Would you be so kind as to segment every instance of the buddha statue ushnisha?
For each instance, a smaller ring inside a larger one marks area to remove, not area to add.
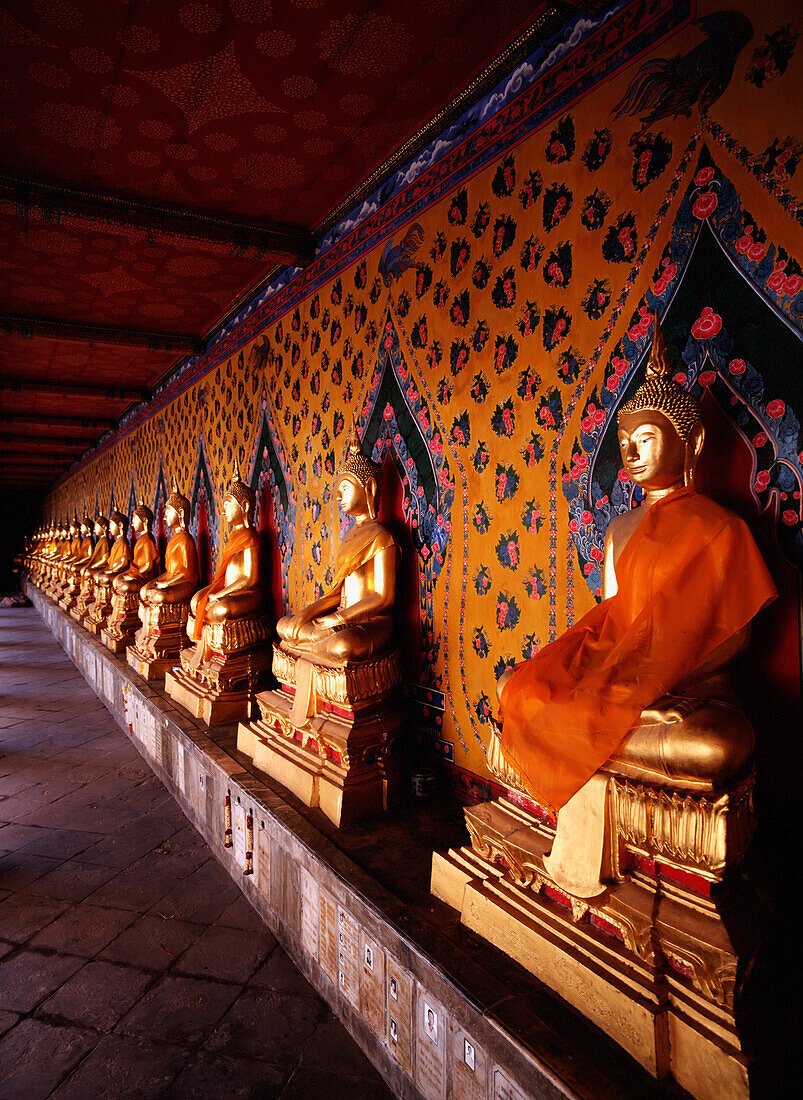
[[[400,784],[401,770],[394,751],[401,733],[401,668],[395,639],[393,613],[399,550],[391,531],[376,518],[382,468],[363,453],[355,424],[350,434],[346,457],[336,479],[336,499],[343,513],[353,521],[338,547],[333,584],[322,598],[277,622],[280,643],[274,646],[273,670],[281,689],[257,695],[262,718],[238,729],[238,748],[310,806],[318,806],[337,826],[358,820],[387,808],[388,798]]]
[[[147,679],[155,679],[163,676],[167,670],[175,665],[182,648],[187,644],[186,627],[190,609],[190,599],[197,589],[199,576],[198,559],[195,543],[187,527],[190,514],[190,503],[179,491],[174,479],[171,493],[165,504],[165,522],[173,531],[165,553],[165,571],[156,578],[145,583],[139,591],[139,617],[141,625],[137,631],[134,645],[127,649],[127,662],[141,675]]]
[[[260,549],[259,536],[252,525],[255,497],[252,489],[241,479],[238,464],[235,460],[233,475],[223,494],[223,513],[229,528],[228,538],[221,550],[212,583],[192,595],[187,632],[194,646],[180,651],[181,667],[173,667],[166,673],[165,686],[168,693],[195,716],[212,725],[248,717],[257,680],[270,661],[266,645],[270,635],[270,625],[263,609],[259,563]]]
[[[251,524],[255,500],[253,492],[241,479],[238,463],[235,459],[233,475],[224,493],[223,510],[229,533],[218,562],[211,584],[199,590],[191,599],[191,613],[193,620],[190,637],[197,643],[194,660],[196,669],[203,663],[207,655],[207,645],[203,639],[203,628],[205,624],[223,623],[255,614],[261,609],[263,601],[259,581],[259,536]]]
[[[187,602],[196,591],[199,574],[197,552],[194,540],[187,528],[190,512],[190,503],[179,491],[175,479],[172,483],[172,489],[165,506],[165,523],[173,531],[165,552],[165,569],[162,574],[144,584],[140,591],[140,601],[144,604],[156,605]]]
[[[555,880],[573,894],[589,897],[603,891],[605,875],[600,873],[605,783],[600,768],[661,788],[698,792],[722,790],[747,769],[753,753],[753,732],[734,696],[725,669],[746,648],[751,619],[778,594],[746,523],[694,489],[694,470],[705,439],[699,402],[673,380],[656,317],[647,379],[618,414],[618,435],[623,464],[631,480],[645,492],[642,506],[614,518],[606,532],[602,602],[556,641],[502,677],[498,689],[502,712],[501,753],[540,804],[558,813],[557,837],[546,867]]]

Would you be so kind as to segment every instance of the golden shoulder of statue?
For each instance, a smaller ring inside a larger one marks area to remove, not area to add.
[[[393,608],[395,597],[398,548],[391,531],[377,520],[377,502],[381,484],[381,468],[363,454],[355,425],[352,429],[347,458],[336,480],[336,498],[343,512],[354,519],[354,525],[344,538],[338,551],[333,585],[324,596],[295,614],[283,618],[276,624],[282,648],[293,655],[307,657],[324,664],[341,665],[378,658],[390,650],[393,639]]]
[[[574,873],[581,827],[572,827],[573,856],[561,842],[561,824],[572,805],[588,802],[581,793],[603,767],[643,783],[692,792],[719,790],[745,772],[753,755],[753,732],[730,687],[725,668],[748,644],[750,619],[778,594],[748,528],[741,519],[693,489],[694,470],[705,438],[698,401],[673,381],[656,317],[653,348],[645,382],[619,412],[618,425],[622,461],[631,480],[645,492],[642,506],[616,518],[607,529],[602,602],[555,642],[504,676],[497,687],[504,719],[499,741],[491,746],[489,760],[499,756],[541,803],[561,813],[551,869],[572,893],[599,889],[599,866],[588,881]]]

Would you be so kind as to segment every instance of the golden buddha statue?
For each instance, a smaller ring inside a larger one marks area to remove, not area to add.
[[[68,530],[60,520],[58,525],[54,528],[53,548],[49,557],[45,590],[50,597],[54,599],[58,586],[61,566],[70,549]]]
[[[131,560],[126,570],[113,578],[111,609],[105,626],[101,631],[102,640],[113,653],[122,653],[132,641],[139,626],[138,606],[140,589],[158,572],[159,554],[152,533],[154,514],[141,498],[132,518],[132,527],[136,536]]]
[[[79,570],[80,588],[79,597],[74,607],[70,609],[71,616],[81,623],[86,618],[89,608],[94,600],[94,586],[96,574],[107,566],[111,549],[111,542],[109,536],[109,521],[104,515],[99,515],[95,518],[94,527],[95,545],[89,562]]]
[[[126,535],[128,524],[127,516],[115,509],[109,518],[109,534],[113,540],[106,565],[94,571],[94,601],[88,608],[84,626],[93,633],[99,634],[104,626],[111,611],[111,603],[114,580],[128,569],[132,556],[130,544]]]
[[[695,1095],[744,1095],[747,1078],[734,1016],[736,978],[757,948],[760,903],[743,876],[734,875],[753,834],[753,731],[732,690],[726,666],[747,647],[751,619],[778,594],[750,532],[743,520],[694,490],[694,470],[705,439],[700,404],[673,379],[656,319],[646,381],[618,413],[618,434],[624,469],[644,494],[643,505],[613,519],[606,534],[602,601],[561,637],[499,680],[501,728],[493,722],[487,765],[510,792],[507,798],[465,811],[473,847],[433,859],[433,892],[461,909],[463,922],[512,952],[569,1001],[591,1016],[657,1076],[669,1069]],[[523,902],[521,943],[509,929],[502,944],[500,906],[508,892]],[[719,911],[741,892],[747,924],[733,941]],[[591,961],[599,930],[621,942],[604,962],[602,985]],[[567,911],[564,947],[547,946],[549,912]],[[634,977],[652,1008],[634,1028],[636,988],[623,997]],[[501,894],[478,881],[490,862]],[[665,1012],[671,1043],[660,1040],[656,1022]],[[702,1064],[716,1089],[700,1093]],[[681,989],[667,1007],[660,985]]]
[[[72,557],[68,567],[68,579],[60,605],[65,610],[69,611],[77,602],[80,592],[80,577],[81,571],[91,560],[94,547],[94,541],[92,535],[92,522],[85,513],[79,525],[79,544],[77,553]]]
[[[337,551],[334,583],[322,598],[277,622],[280,643],[274,646],[273,671],[282,689],[257,696],[263,719],[238,729],[238,748],[310,805],[318,805],[338,825],[386,808],[388,792],[388,754],[399,733],[397,698],[401,684],[401,670],[395,646],[393,614],[399,549],[391,531],[376,518],[382,468],[363,453],[355,424],[349,439],[347,455],[336,481],[336,498],[343,513],[354,521]]]
[[[58,577],[54,585],[53,598],[57,603],[61,601],[70,582],[70,572],[73,562],[79,557],[81,542],[80,529],[77,514],[68,523],[66,530],[67,532],[58,568]]]
[[[127,662],[141,675],[148,679],[159,678],[177,662],[181,649],[187,644],[186,627],[190,609],[189,601],[198,587],[199,571],[196,544],[187,528],[190,514],[190,503],[179,491],[174,478],[171,493],[165,504],[165,523],[173,531],[165,553],[165,571],[154,579],[145,583],[139,591],[139,615],[141,626],[136,635],[135,642],[127,651]]]
[[[248,716],[255,681],[269,661],[264,650],[269,634],[269,624],[264,614],[259,568],[259,536],[251,523],[255,500],[253,490],[242,481],[236,460],[233,475],[224,493],[222,509],[230,534],[221,552],[212,583],[192,595],[187,633],[195,645],[180,652],[181,667],[167,672],[165,687],[168,693],[195,716],[212,725]]]

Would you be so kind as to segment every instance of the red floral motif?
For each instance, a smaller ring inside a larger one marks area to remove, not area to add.
[[[766,253],[766,248],[764,244],[760,242],[756,242],[749,248],[748,257],[752,262],[760,262],[764,257]]]
[[[768,471],[764,470],[759,472],[755,480],[754,485],[757,492],[762,492],[768,487],[770,475]]]
[[[764,446],[767,442],[768,438],[766,432],[760,432],[756,434],[753,440],[753,444],[756,449],[759,449]]]
[[[581,422],[581,427],[583,431],[590,432],[597,426],[601,425],[604,421],[606,417],[604,409],[597,409],[593,403],[590,403],[587,410],[587,414]]]
[[[687,378],[686,374],[682,372],[678,372],[673,376],[673,380],[680,385],[685,385]]]
[[[783,511],[781,518],[784,523],[785,524],[790,526],[796,524],[798,519],[797,514],[794,510],[788,509]]]
[[[713,371],[705,371],[699,377],[699,382],[701,386],[708,387],[713,384],[716,378],[716,373]]]
[[[584,510],[581,517],[582,524],[590,524],[593,520],[593,515],[589,510]]]
[[[718,205],[718,200],[716,194],[712,191],[701,194],[694,203],[692,210],[694,217],[701,221],[707,219],[714,211]]]
[[[755,243],[752,236],[753,230],[753,226],[749,225],[745,227],[745,232],[739,239],[736,244],[736,251],[740,254],[747,254],[751,248]]]
[[[786,409],[785,402],[780,399],[774,399],[767,404],[766,411],[768,416],[773,419],[780,419],[784,414]]]
[[[569,530],[572,534],[576,534],[579,530],[579,524],[577,520],[573,518],[569,523]]]
[[[623,483],[629,482],[629,476],[626,470],[623,468],[618,471],[618,480]]]
[[[747,368],[744,360],[740,358],[736,358],[729,363],[729,372],[733,375],[737,376],[743,374]]]
[[[710,167],[701,168],[695,176],[694,183],[699,187],[703,187],[710,183],[715,174],[714,168],[709,166]]]
[[[783,293],[790,296],[796,295],[803,287],[803,276],[797,274],[789,276],[785,280],[783,289]]]
[[[693,325],[691,331],[691,335],[698,340],[706,340],[715,336],[720,332],[722,325],[722,320],[720,316],[714,312],[711,307],[707,306],[703,308],[701,315]]]

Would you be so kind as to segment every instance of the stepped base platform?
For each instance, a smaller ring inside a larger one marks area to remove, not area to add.
[[[395,1093],[406,1100],[524,1100],[567,1097],[594,1100],[680,1098],[687,1095],[671,1081],[657,1081],[603,1033],[515,961],[461,925],[458,912],[429,894],[433,851],[461,847],[466,840],[462,809],[450,799],[406,800],[362,824],[337,829],[318,808],[310,808],[261,772],[238,749],[235,723],[210,729],[178,707],[159,686],[145,680],[29,582],[26,592],[45,623],[291,957],[339,1017]],[[436,1027],[426,1027],[432,1009]]]

